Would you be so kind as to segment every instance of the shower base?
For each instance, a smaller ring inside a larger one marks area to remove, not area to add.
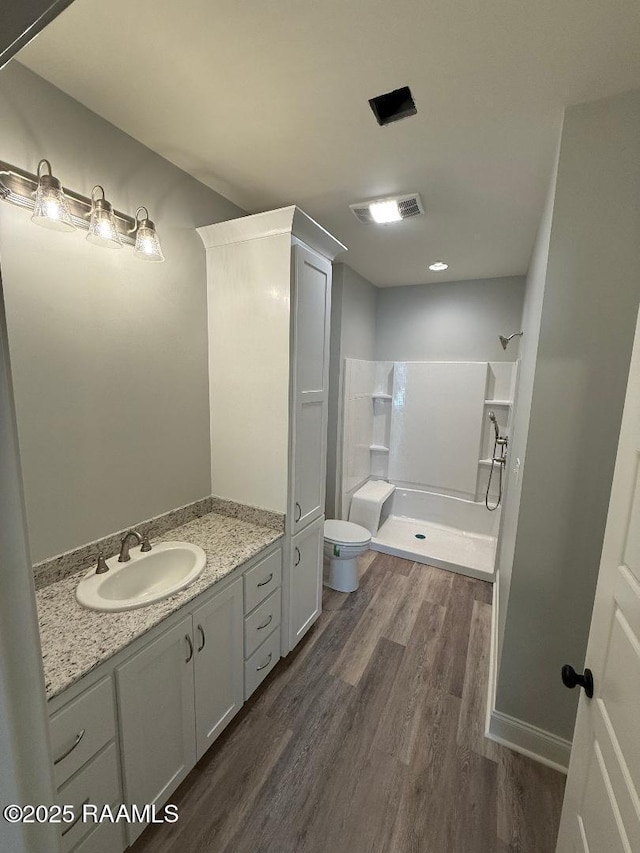
[[[495,564],[497,539],[491,536],[468,532],[452,527],[409,517],[390,515],[384,522],[371,542],[370,549],[459,573],[486,581],[493,581]]]

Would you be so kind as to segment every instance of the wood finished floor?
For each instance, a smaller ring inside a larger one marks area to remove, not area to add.
[[[565,780],[561,774],[483,738],[491,614],[491,585],[395,557],[370,552],[361,559],[361,588],[349,595],[325,590],[323,615],[297,649],[280,663],[170,800],[179,807],[179,823],[148,828],[131,850],[135,853],[375,853],[550,853],[554,852]]]

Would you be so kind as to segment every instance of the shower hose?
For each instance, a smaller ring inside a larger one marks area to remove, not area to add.
[[[491,512],[496,510],[500,505],[502,497],[503,477],[503,471],[505,464],[505,458],[504,445],[502,445],[500,459],[496,458],[498,443],[497,439],[495,439],[491,462],[490,472],[488,480],[485,498],[485,507]],[[491,507],[489,500],[489,495],[494,469],[497,463],[499,470],[499,479],[498,496],[496,504]]]

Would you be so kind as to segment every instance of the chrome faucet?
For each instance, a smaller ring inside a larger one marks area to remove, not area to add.
[[[95,571],[96,574],[100,574],[105,573],[109,571],[109,567],[106,562],[104,555],[104,551],[100,548],[97,555],[97,563]]]
[[[121,541],[121,547],[117,562],[127,562],[131,559],[129,554],[130,544],[130,539],[133,538],[136,540],[136,544],[141,546],[141,551],[146,552],[150,551],[152,547],[150,543],[147,535],[142,535],[133,529],[126,532]]]

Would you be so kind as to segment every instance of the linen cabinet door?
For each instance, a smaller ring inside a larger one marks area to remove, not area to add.
[[[331,284],[331,262],[296,244],[293,248],[293,418],[292,429],[293,465],[290,510],[293,521],[292,529],[295,534],[324,512],[326,461],[326,440],[328,401],[329,327]]]
[[[196,738],[198,761],[241,707],[244,699],[243,630],[243,579],[239,578],[193,613],[194,637],[196,645],[195,658]]]
[[[163,804],[196,763],[196,750],[194,716],[194,681],[192,619],[188,616],[116,669],[125,794],[125,802],[130,805]],[[144,830],[144,824],[127,824],[129,844]]]
[[[321,613],[322,589],[322,574],[324,517],[322,516],[290,540],[292,547],[290,577],[290,600],[289,641],[290,649],[294,648]]]

